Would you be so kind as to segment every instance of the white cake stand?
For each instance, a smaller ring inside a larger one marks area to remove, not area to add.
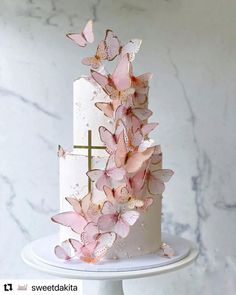
[[[122,283],[122,280],[151,276],[165,273],[185,267],[194,261],[198,255],[198,250],[195,244],[185,239],[175,236],[164,234],[162,236],[162,240],[172,246],[176,253],[174,257],[170,258],[164,257],[159,253],[151,254],[133,258],[108,261],[94,265],[83,263],[79,263],[75,261],[61,261],[55,257],[53,250],[55,245],[58,243],[58,236],[56,235],[48,236],[32,242],[25,247],[22,252],[22,258],[24,262],[40,271],[65,278],[89,280],[99,280],[98,295],[124,295]]]

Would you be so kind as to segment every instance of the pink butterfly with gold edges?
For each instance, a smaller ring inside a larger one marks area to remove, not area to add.
[[[153,195],[160,195],[164,192],[165,188],[165,184],[164,183],[169,181],[171,177],[172,177],[174,173],[172,170],[168,169],[159,169],[157,170],[151,171],[147,171],[146,175],[148,192]]]
[[[104,60],[112,61],[119,53],[120,51],[120,42],[118,38],[111,29],[106,31],[105,39],[99,42],[99,44],[96,50],[96,52],[94,56],[86,57],[82,59],[82,64],[90,66],[94,69],[98,69],[101,65],[101,61]]]
[[[113,101],[106,103],[108,102],[97,102],[96,101],[95,106],[104,113],[104,115],[110,118],[113,118],[115,112],[117,108],[120,104],[120,101],[118,100],[111,100]]]
[[[68,260],[72,258],[71,250],[71,246],[69,240],[66,240],[62,242],[61,245],[57,245],[54,249],[54,252],[55,254],[59,259]]]
[[[108,201],[112,203],[113,205],[117,202],[120,204],[125,204],[127,205],[129,209],[140,208],[144,206],[144,202],[142,200],[138,199],[132,195],[130,193],[127,188],[126,184],[122,184],[124,185],[121,185],[116,188],[111,188],[107,186],[104,186],[104,192],[106,196]]]
[[[136,172],[136,173],[131,176],[126,175],[126,184],[129,191],[133,193],[132,194],[136,195],[140,195],[143,187],[144,185],[145,177],[146,173],[146,169],[141,169]]]
[[[122,46],[121,52],[121,56],[125,56],[123,55],[128,54],[128,57],[130,62],[134,61],[135,57],[135,54],[139,51],[142,41],[143,40],[137,39],[131,39],[126,45]]]
[[[138,147],[142,142],[149,134],[149,133],[155,129],[158,124],[156,123],[144,123],[135,116],[132,116],[130,121],[127,122],[127,130],[128,128],[127,134],[130,146],[133,147]]]
[[[96,222],[100,215],[100,209],[99,205],[93,203],[92,200],[92,194],[90,193],[83,197],[83,198],[78,200],[77,198],[71,197],[66,197],[66,199],[72,206],[75,212],[76,212],[81,215],[88,221],[92,221]]]
[[[106,147],[106,151],[110,154],[112,154],[115,152],[119,136],[124,129],[125,127],[121,119],[118,123],[117,121],[116,128],[114,134],[109,131],[108,129],[103,126],[100,126],[99,128],[99,132],[100,138],[103,143]]]
[[[130,126],[132,123],[132,117],[134,116],[138,118],[138,119],[142,121],[146,121],[152,114],[152,111],[146,108],[139,107],[135,107],[131,106],[128,104],[122,104],[116,109],[115,116],[115,120],[123,119],[128,126]]]
[[[137,220],[139,217],[139,212],[132,210],[127,211],[123,213],[124,212],[121,212],[117,206],[113,204],[108,201],[106,201],[103,206],[102,211],[103,215],[99,218],[98,223],[98,228],[103,231],[113,231],[119,236],[123,238],[124,238],[128,235],[130,230],[130,226],[134,225]]]
[[[134,93],[134,89],[130,87],[131,85],[131,80],[130,76],[129,71],[130,62],[129,62],[127,54],[121,58],[116,67],[114,71],[111,75],[106,76],[100,73],[93,70],[91,70],[91,75],[92,77],[113,100],[119,99],[124,100],[128,97]]]
[[[93,23],[92,20],[89,20],[86,24],[82,32],[80,33],[70,33],[66,35],[66,36],[72,40],[77,44],[82,47],[84,47],[88,44],[86,43],[93,43],[94,41],[93,27]]]
[[[115,161],[117,168],[124,167],[128,173],[136,173],[143,165],[146,161],[150,159],[155,150],[155,147],[150,147],[145,150],[141,152],[138,151],[130,152],[127,148],[124,135],[124,131],[120,136],[117,144],[117,148],[115,154]]]
[[[111,180],[115,180],[120,181],[122,180],[125,174],[125,171],[123,167],[121,167],[117,168],[114,160],[114,156],[112,155],[111,155],[108,160],[106,165],[105,170],[98,169],[94,169],[89,171],[86,173],[89,178],[94,182],[97,189],[101,191],[103,190],[104,185],[108,185],[109,187],[111,184]]]
[[[109,248],[111,248],[114,243],[116,239],[116,234],[112,232],[108,232],[108,233],[99,234],[96,240],[92,241],[88,243],[84,243],[84,241],[80,242],[80,241],[74,239],[70,239],[70,242],[75,251],[75,255],[81,260],[88,263],[95,263],[99,262],[101,258],[105,255]]]
[[[58,157],[62,157],[65,158],[66,154],[66,152],[62,147],[61,145],[58,145],[58,149],[57,153]]]
[[[69,212],[63,212],[56,215],[51,218],[52,221],[59,224],[63,225],[67,227],[70,227],[72,230],[73,231],[77,233],[82,233],[84,228],[87,224],[87,222],[85,218],[81,215],[76,212],[72,211],[67,211]]]

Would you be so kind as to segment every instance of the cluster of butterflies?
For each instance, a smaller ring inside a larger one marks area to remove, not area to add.
[[[73,211],[60,213],[52,217],[53,221],[70,228],[79,235],[79,240],[70,239],[55,247],[56,256],[62,259],[70,259],[76,256],[79,260],[91,263],[98,263],[113,245],[117,238],[124,238],[128,236],[131,226],[135,224],[141,213],[146,211],[153,204],[155,196],[161,196],[165,188],[165,184],[173,174],[173,170],[156,168],[161,161],[162,156],[160,146],[153,143],[149,138],[149,133],[157,127],[157,123],[150,123],[146,122],[153,113],[147,108],[147,99],[149,87],[149,80],[153,77],[151,73],[135,76],[133,72],[132,62],[141,45],[141,39],[131,39],[127,44],[123,45],[113,31],[107,29],[104,40],[100,41],[94,56],[83,58],[82,63],[91,67],[91,77],[103,90],[110,97],[110,102],[99,102],[95,104],[97,108],[103,111],[104,115],[113,120],[114,130],[112,131],[103,126],[99,127],[100,138],[104,145],[109,156],[106,165],[105,169],[93,169],[87,172],[87,176],[93,181],[97,190],[104,192],[105,200],[101,204],[96,198],[96,193],[90,192],[84,197],[69,197],[65,199],[73,206]],[[82,33],[66,35],[82,47],[94,41],[92,26],[92,21],[88,21]],[[111,61],[117,57],[119,58],[116,68],[112,74],[106,73],[103,63],[104,60]],[[60,147],[58,152],[59,156],[65,157],[65,151]]]

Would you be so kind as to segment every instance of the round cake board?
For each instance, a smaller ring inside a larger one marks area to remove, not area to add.
[[[47,264],[57,267],[74,270],[83,271],[115,272],[120,271],[131,271],[151,268],[158,267],[173,263],[178,261],[182,259],[187,256],[190,250],[190,246],[188,242],[184,239],[179,237],[173,236],[166,234],[162,234],[162,240],[169,245],[174,249],[175,255],[170,258],[162,255],[161,251],[151,254],[129,258],[121,259],[115,259],[102,261],[98,264],[91,264],[80,262],[76,258],[68,261],[61,260],[56,257],[54,251],[54,247],[59,244],[59,239],[58,235],[53,235],[42,238],[37,240],[32,243],[32,250],[35,258]]]
[[[53,235],[41,238],[31,243],[24,248],[22,252],[22,257],[24,261],[31,266],[41,271],[58,276],[69,278],[91,280],[99,280],[98,295],[123,295],[122,279],[129,279],[148,276],[155,275],[175,270],[183,267],[191,263],[198,255],[197,247],[191,242],[185,239],[175,236],[166,234],[162,234],[162,240],[173,248],[176,255],[170,258],[163,256],[160,252],[142,256],[127,259],[109,260],[101,262],[98,264],[90,264],[78,262],[78,260],[64,261],[57,258],[54,253],[54,247],[58,244],[59,240],[58,235]]]

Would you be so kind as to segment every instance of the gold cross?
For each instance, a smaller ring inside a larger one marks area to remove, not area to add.
[[[83,149],[88,149],[88,170],[89,172],[92,168],[92,150],[95,149],[106,149],[106,147],[104,146],[93,146],[92,143],[92,130],[88,130],[88,145],[74,145],[74,148]],[[90,178],[88,176],[88,192],[91,192],[91,187],[92,187]]]

